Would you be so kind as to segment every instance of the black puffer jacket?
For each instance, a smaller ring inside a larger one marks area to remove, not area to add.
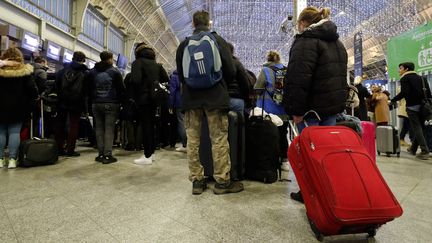
[[[197,90],[192,89],[185,85],[182,86],[182,109],[186,110],[203,108],[208,109],[221,109],[225,110],[229,109],[229,96],[227,86],[233,79],[236,72],[232,57],[228,48],[226,41],[214,32],[214,36],[218,44],[222,63],[222,72],[223,76],[222,80],[212,87],[207,89]],[[176,57],[177,70],[179,75],[180,81],[184,84],[185,82],[182,61],[184,50],[188,44],[188,40],[184,40],[179,46],[177,50]],[[208,27],[204,26],[197,26],[194,32],[194,34],[204,31],[210,31]]]
[[[126,92],[122,76],[119,70],[112,65],[108,63],[104,62],[96,63],[94,69],[92,69],[89,75],[89,92],[92,103],[118,103],[126,101]]]
[[[4,67],[0,68],[0,123],[12,123],[25,121],[28,117],[38,95],[38,91],[33,76],[33,66],[26,64],[28,65],[22,65],[18,67]]]
[[[157,63],[155,59],[155,54],[154,50],[144,46],[135,52],[139,53],[138,54],[138,58],[132,63],[131,76],[128,87],[128,95],[134,99],[137,105],[142,106],[151,104],[150,94],[150,90],[151,86],[154,81],[158,81],[161,83],[169,83],[169,78],[165,70],[162,65]]]
[[[233,55],[233,60],[235,67],[236,70],[235,77],[232,81],[228,83],[228,87],[229,97],[234,98],[239,98],[244,100],[248,103],[249,97],[250,87],[248,74],[242,63],[241,63],[239,59],[234,56]]]
[[[347,82],[346,78],[347,72],[347,53],[342,43],[338,40],[339,38],[336,25],[332,21],[323,20],[316,24],[311,26],[301,34],[297,35],[291,48],[289,61],[284,90],[284,104],[287,114],[300,116],[310,110],[314,110],[322,116],[334,115],[343,111],[345,107]]]
[[[432,97],[431,93],[430,88],[427,81],[425,79],[424,81],[426,92],[423,91],[423,78],[413,71],[403,74],[400,81],[401,83],[401,92],[397,95],[391,100],[393,103],[402,99],[405,98],[407,107],[418,105],[420,105],[425,96]]]

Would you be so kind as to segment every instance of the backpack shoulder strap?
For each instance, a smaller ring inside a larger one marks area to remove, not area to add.
[[[263,70],[264,73],[266,78],[266,81],[270,82],[271,81],[270,70],[271,70],[275,71],[270,67],[264,67]]]

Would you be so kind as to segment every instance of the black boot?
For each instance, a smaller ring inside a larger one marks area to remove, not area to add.
[[[296,192],[298,193],[294,193],[294,192],[290,194],[291,199],[292,199],[301,203],[304,203],[303,197],[302,196],[301,191]]]

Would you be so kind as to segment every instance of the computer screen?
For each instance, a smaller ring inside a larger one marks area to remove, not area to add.
[[[119,54],[117,60],[117,67],[120,69],[126,69],[128,62],[127,56],[126,58],[124,55]]]

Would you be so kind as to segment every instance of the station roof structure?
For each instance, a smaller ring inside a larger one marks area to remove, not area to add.
[[[212,19],[213,29],[235,46],[235,53],[248,69],[257,72],[265,61],[266,51],[271,50],[276,50],[280,52],[285,64],[288,60],[289,50],[293,40],[294,34],[292,30],[293,24],[289,25],[287,31],[281,31],[281,24],[286,17],[294,14],[294,0],[91,0],[90,4],[94,6],[102,6],[101,12],[106,16],[110,16],[110,21],[123,29],[129,40],[148,43],[156,48],[158,55],[158,60],[166,65],[170,69],[175,68],[175,52],[178,45],[183,39],[192,33],[192,16],[194,12],[203,9],[209,11]],[[332,11],[331,17],[338,27],[338,31],[349,55],[349,68],[353,68],[353,38],[355,33],[363,32],[364,65],[372,67],[367,70],[373,70],[373,64],[382,69],[382,62],[385,61],[386,43],[389,38],[400,34],[432,19],[432,1],[428,0],[307,0],[307,6],[329,7]],[[375,70],[375,75],[382,75],[383,70]]]

